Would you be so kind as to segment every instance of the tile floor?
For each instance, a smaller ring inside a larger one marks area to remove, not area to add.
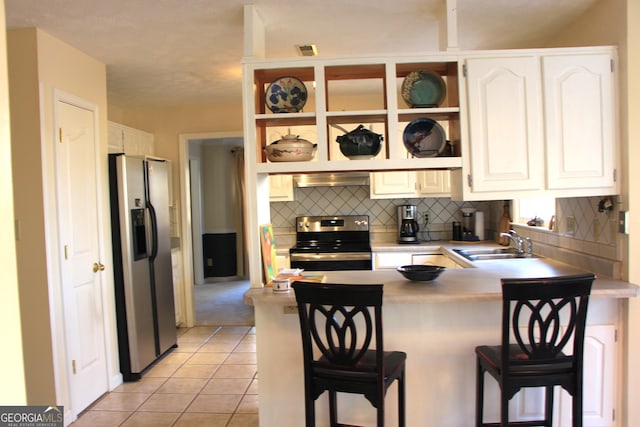
[[[178,347],[147,371],[140,381],[124,383],[97,401],[78,417],[71,427],[151,426],[156,427],[168,426],[181,427],[199,426],[216,427],[258,427],[257,375],[255,345],[255,328],[247,326],[198,326],[178,330]]]

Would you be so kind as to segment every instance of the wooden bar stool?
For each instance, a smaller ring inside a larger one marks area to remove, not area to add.
[[[476,426],[552,426],[554,386],[560,386],[572,396],[572,421],[574,427],[582,427],[583,397],[583,357],[584,335],[588,302],[594,275],[590,274],[532,279],[502,279],[503,306],[502,321],[502,344],[497,346],[480,346],[475,349],[477,364],[476,393]],[[523,387],[545,387],[545,416],[543,420],[508,422],[508,401]],[[486,371],[500,384],[500,423],[483,422],[484,378]],[[564,354],[563,349],[572,340],[572,354]],[[515,338],[516,343],[511,343],[510,336]]]
[[[398,379],[398,412],[399,426],[405,427],[405,369],[406,353],[398,351],[383,351],[382,303],[383,284],[365,285],[313,283],[297,281],[292,284],[298,305],[304,359],[305,405],[306,427],[315,427],[315,401],[325,391],[329,391],[330,426],[347,426],[337,422],[337,392],[361,394],[377,409],[377,427],[384,426],[384,399],[387,390],[394,381]]]

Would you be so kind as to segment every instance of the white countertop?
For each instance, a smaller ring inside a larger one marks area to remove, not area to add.
[[[532,258],[470,262],[449,250],[454,247],[461,247],[456,243],[443,244],[437,242],[433,245],[428,244],[412,245],[377,245],[374,251],[399,250],[409,252],[431,249],[446,250],[446,254],[462,264],[464,262],[469,268],[447,269],[433,282],[416,282],[405,279],[400,273],[394,270],[305,272],[309,274],[325,274],[327,283],[348,283],[361,284],[384,283],[384,303],[422,303],[456,301],[469,301],[498,300],[502,299],[500,283],[500,278],[548,277],[584,273],[584,271],[548,258]],[[592,297],[617,298],[628,298],[640,295],[640,288],[628,282],[601,277],[597,277],[592,289]],[[250,305],[269,304],[295,305],[295,299],[292,291],[285,293],[274,293],[269,287],[249,289],[244,297],[245,303]],[[481,244],[473,247],[481,248]]]

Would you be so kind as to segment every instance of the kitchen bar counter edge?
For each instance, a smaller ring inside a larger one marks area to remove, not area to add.
[[[327,283],[353,283],[358,284],[381,283],[385,285],[384,290],[385,302],[399,302],[414,303],[463,300],[501,300],[500,278],[547,277],[582,273],[586,271],[548,258],[533,258],[468,262],[450,250],[457,245],[436,245],[395,245],[391,244],[373,245],[373,251],[387,251],[436,252],[443,253],[468,268],[446,269],[434,282],[415,282],[405,279],[401,274],[394,270],[354,271],[337,271],[317,272],[325,275]],[[592,297],[629,298],[640,295],[640,286],[627,282],[597,275],[592,290]],[[267,304],[277,304],[288,305],[295,304],[293,291],[282,294],[275,293],[268,287],[263,288],[252,288],[245,293],[244,300],[248,305]],[[478,245],[473,248],[487,247],[485,245]]]

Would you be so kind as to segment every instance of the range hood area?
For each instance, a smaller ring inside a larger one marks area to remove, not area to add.
[[[301,188],[314,187],[323,187],[344,186],[359,185],[357,186],[369,185],[370,181],[368,172],[341,172],[339,173],[326,173],[304,174],[294,175],[293,180],[295,187]]]

